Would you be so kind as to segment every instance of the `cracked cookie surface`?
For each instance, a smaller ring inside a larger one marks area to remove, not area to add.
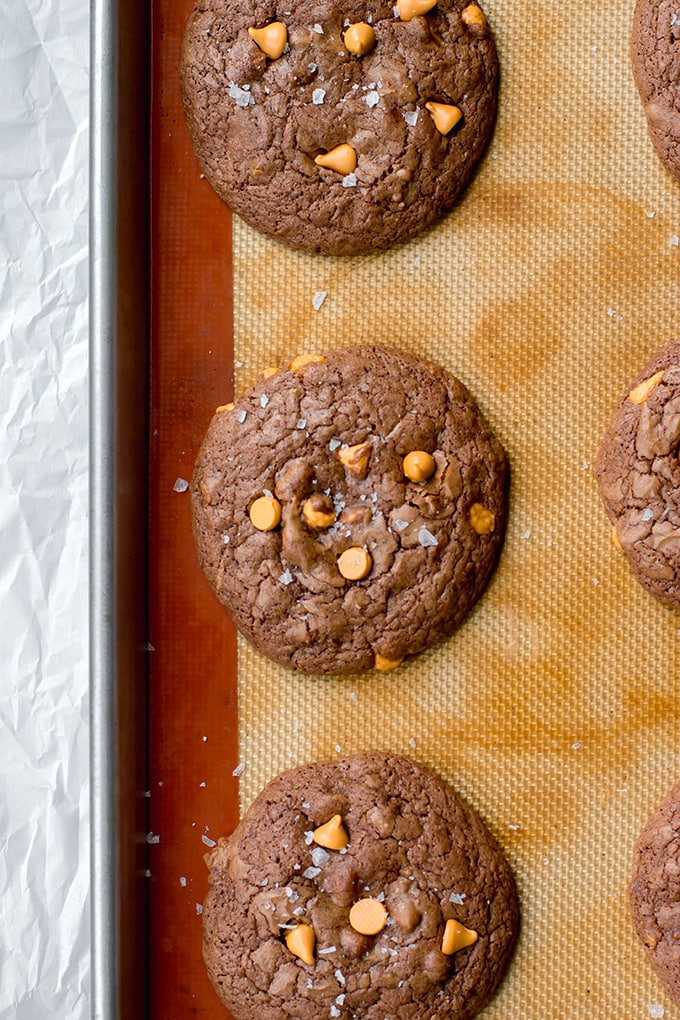
[[[466,0],[442,0],[423,14],[402,21],[391,2],[345,0],[341,3],[302,1],[245,4],[232,0],[198,0],[185,34],[181,66],[182,97],[190,136],[201,168],[217,194],[250,225],[296,248],[339,255],[368,252],[402,241],[422,231],[449,210],[471,176],[490,138],[496,114],[498,67],[493,37],[479,6]],[[278,57],[267,56],[251,33],[273,25],[285,32],[286,47]],[[347,29],[360,24],[374,33],[368,51],[357,55],[347,49]],[[356,166],[340,161],[337,169],[314,162],[345,145],[353,150]],[[427,102],[461,113],[449,118]]]
[[[634,851],[633,875],[630,891],[631,912],[635,929],[660,980],[675,1002],[680,1003],[680,783],[674,788],[654,813],[642,832]]]
[[[677,84],[680,77],[680,8],[675,0],[637,0],[634,14],[631,49],[633,75],[642,101],[650,137],[658,156],[676,178],[680,179],[680,95]]]
[[[391,349],[369,346],[334,351],[261,380],[230,407],[216,411],[198,455],[191,486],[194,535],[199,561],[211,587],[243,634],[274,661],[306,673],[350,673],[393,666],[454,632],[483,591],[496,562],[505,530],[507,464],[505,454],[468,390],[449,373],[421,358]]]
[[[403,757],[372,753],[298,767],[276,778],[257,798],[230,839],[222,839],[206,857],[211,884],[202,912],[204,960],[217,994],[238,1020],[335,1017],[344,1020],[379,1020],[397,1016],[406,1020],[467,1020],[482,1008],[498,986],[511,955],[519,926],[518,902],[511,870],[483,822],[438,776]],[[355,903],[369,902],[378,918],[371,935],[354,929]],[[338,849],[317,843],[332,818],[348,839]],[[445,932],[461,928],[468,933],[462,946],[447,944]],[[303,960],[291,931],[306,933],[309,953]]]
[[[636,579],[650,592],[665,603],[676,607],[680,606],[680,340],[666,345],[648,364],[622,397],[602,441],[595,464],[595,473],[604,505],[614,529],[614,539],[625,554]]]

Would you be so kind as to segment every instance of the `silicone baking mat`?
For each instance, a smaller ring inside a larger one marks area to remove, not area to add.
[[[170,524],[176,573],[155,596],[161,628],[173,612],[176,626],[152,679],[152,812],[162,838],[152,857],[152,997],[158,1017],[174,995],[170,1016],[224,1016],[201,971],[199,907],[207,886],[200,856],[212,839],[231,830],[235,819],[233,770],[239,775],[241,810],[276,773],[300,762],[374,748],[403,752],[439,771],[480,811],[512,862],[522,901],[522,934],[508,977],[483,1016],[489,1020],[567,1020],[600,1015],[625,1020],[680,1016],[654,977],[628,920],[627,889],[632,847],[641,826],[680,773],[678,695],[680,615],[658,604],[635,584],[612,542],[591,471],[597,447],[616,400],[653,351],[679,333],[679,186],[656,160],[631,76],[628,51],[633,4],[599,0],[562,6],[531,0],[487,0],[484,5],[497,40],[502,74],[498,124],[488,153],[458,206],[440,225],[403,247],[368,257],[335,259],[291,252],[234,219],[234,226],[193,163],[175,91],[180,36],[190,4],[165,1],[159,34],[163,90],[155,99],[158,155],[154,186],[163,185],[166,280],[155,271],[158,363],[177,362],[166,378],[154,374],[156,417],[165,431],[155,450],[167,466],[158,490],[175,516]],[[509,453],[512,470],[510,518],[504,549],[491,587],[453,638],[389,674],[350,678],[303,678],[273,665],[239,639],[235,663],[231,625],[211,600],[193,559],[187,499],[173,490],[174,476],[189,478],[196,449],[214,406],[232,398],[231,327],[222,303],[233,282],[233,387],[240,393],[266,365],[286,362],[293,354],[368,341],[406,348],[437,360],[470,387]],[[187,420],[180,439],[173,431],[178,401]],[[238,731],[230,687],[238,680]],[[178,150],[176,166],[166,159],[170,144]],[[159,538],[155,547],[162,562],[169,554]]]

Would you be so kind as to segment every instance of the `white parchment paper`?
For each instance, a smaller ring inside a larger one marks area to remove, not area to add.
[[[87,0],[0,0],[0,597],[0,1019],[5,1020],[79,1020],[89,1015],[87,628],[88,349],[87,318],[88,56],[89,9]]]

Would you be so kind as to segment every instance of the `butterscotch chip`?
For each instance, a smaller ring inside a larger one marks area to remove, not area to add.
[[[434,473],[436,465],[433,456],[425,451],[410,451],[403,460],[403,470],[405,475],[411,480],[415,482],[423,482],[428,480]]]
[[[305,501],[302,508],[302,515],[307,524],[311,527],[318,530],[324,529],[332,526],[335,520],[335,511],[332,500],[327,496],[323,494],[314,494]]]
[[[375,653],[375,668],[381,671],[389,671],[397,668],[403,661],[403,657],[393,658],[389,658],[378,653]]]
[[[301,354],[293,358],[288,366],[290,370],[299,372],[309,365],[323,363],[325,359],[324,355],[308,353],[306,354]]]
[[[281,519],[281,505],[278,500],[273,497],[263,496],[256,499],[251,505],[249,511],[250,520],[255,528],[260,531],[270,531],[277,527]]]
[[[315,843],[323,847],[336,850],[342,850],[347,846],[349,839],[347,832],[343,824],[341,814],[335,814],[330,820],[317,828],[313,832],[313,839]]]
[[[645,825],[634,849],[632,880],[630,888],[630,906],[634,928],[661,983],[674,1001],[680,1005],[680,944],[677,921],[680,898],[680,783],[670,792]]]
[[[286,945],[290,952],[299,958],[304,962],[310,965],[314,963],[314,952],[316,941],[314,930],[309,924],[299,924],[285,934]]]
[[[237,401],[233,413],[215,415],[197,458],[192,487],[193,526],[199,561],[211,586],[241,632],[263,652],[280,663],[306,673],[357,673],[387,666],[376,652],[395,663],[452,634],[485,588],[502,544],[506,517],[506,457],[469,392],[454,377],[424,359],[392,349],[364,346],[325,353],[316,363],[260,380]],[[280,523],[263,538],[244,512],[258,496],[272,494],[281,506]],[[469,507],[477,502],[495,516],[495,528],[480,541],[469,525]],[[414,483],[403,474],[407,454],[419,451],[436,461],[436,471],[421,470],[424,481]]]
[[[349,580],[360,580],[366,577],[370,573],[372,566],[372,558],[368,551],[359,547],[350,547],[342,552],[338,558],[338,569],[341,575]]]
[[[338,458],[352,477],[359,479],[365,478],[371,453],[371,444],[366,442],[347,447],[340,447],[337,452]]]
[[[414,17],[425,15],[436,6],[438,0],[398,0],[397,7],[399,12],[399,16],[402,21],[411,21]]]
[[[272,22],[262,28],[256,28],[252,27],[248,28],[248,33],[263,53],[273,60],[278,59],[283,53],[287,43],[288,37],[286,25],[280,22]]]
[[[349,52],[359,56],[363,56],[371,50],[375,44],[375,32],[372,26],[365,22],[358,22],[349,26],[344,34],[344,43]]]
[[[462,949],[474,944],[478,938],[478,933],[471,929],[467,928],[455,919],[449,919],[446,923],[441,949],[442,953],[446,955],[452,955]]]
[[[342,1013],[346,1020],[397,1020],[400,1016],[423,1020],[469,1020],[484,1006],[498,986],[513,949],[518,928],[518,905],[512,874],[494,840],[477,815],[436,775],[402,756],[368,753],[329,762],[312,762],[278,776],[257,797],[234,832],[206,856],[211,882],[202,910],[204,959],[216,992],[235,1020],[278,1020],[282,1017],[316,1020]],[[476,942],[454,956],[442,951],[442,939],[453,911],[462,931],[477,933]],[[340,849],[317,843],[318,833],[338,816],[352,839]],[[307,926],[310,943],[297,959],[291,952]]]
[[[479,503],[474,503],[470,509],[470,521],[472,526],[477,533],[481,535],[489,534],[494,531],[495,523],[495,514]]]
[[[486,31],[488,27],[488,23],[486,17],[478,4],[472,3],[463,9],[461,16],[464,23],[473,31],[478,33],[482,33]]]
[[[252,226],[294,248],[334,255],[369,253],[406,241],[442,218],[463,194],[488,144],[497,114],[498,59],[491,31],[467,24],[461,15],[470,0],[399,0],[400,17],[395,16],[393,2],[346,6],[294,0],[280,8],[255,0],[246,7],[238,0],[196,0],[184,37],[181,62],[182,97],[189,134],[201,170],[221,200]],[[452,138],[433,130],[425,100],[455,100],[464,115]],[[281,37],[270,49],[247,33],[272,30],[266,23],[276,15],[281,36],[287,25],[287,44],[279,55]]]
[[[629,392],[629,399],[636,404],[642,404],[647,398],[655,387],[660,383],[663,378],[664,372],[661,370],[637,385]]]
[[[226,412],[233,410],[235,405],[232,401],[224,405],[220,405],[215,409],[215,413],[219,413]]]
[[[349,914],[349,922],[356,932],[366,935],[375,935],[384,928],[387,920],[387,912],[382,902],[374,898],[365,898],[356,902],[352,907]]]
[[[425,107],[431,115],[436,128],[442,135],[446,135],[461,121],[463,114],[459,107],[453,105],[430,101],[425,103]]]
[[[357,154],[355,149],[347,143],[343,143],[327,152],[319,155],[315,158],[314,162],[318,165],[344,175],[350,174],[356,169],[357,161]]]
[[[612,527],[614,540],[625,555],[635,577],[646,590],[670,606],[680,607],[680,528],[677,523],[680,504],[680,468],[678,458],[680,443],[680,341],[674,341],[662,348],[631,384],[619,401],[602,439],[594,467],[601,497]]]

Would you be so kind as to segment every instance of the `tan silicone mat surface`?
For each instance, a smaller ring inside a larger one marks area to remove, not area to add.
[[[402,346],[441,362],[471,388],[511,456],[512,474],[510,522],[503,554],[490,589],[454,638],[391,674],[352,678],[300,678],[270,663],[241,642],[238,656],[242,808],[280,770],[306,760],[380,747],[407,754],[439,771],[477,807],[507,852],[519,884],[524,920],[519,946],[506,981],[484,1015],[489,1020],[563,1020],[593,1016],[630,1020],[680,1015],[657,982],[629,925],[626,900],[631,848],[641,826],[680,772],[677,692],[680,615],[656,603],[635,584],[613,545],[592,474],[594,455],[616,400],[653,351],[680,331],[679,186],[659,164],[646,135],[643,113],[631,77],[628,50],[633,0],[559,4],[538,0],[487,0],[485,7],[497,39],[502,71],[499,121],[489,152],[458,207],[435,229],[404,247],[364,258],[337,259],[293,253],[236,222],[234,248],[236,386],[240,392],[265,365],[285,362],[294,353],[370,341]],[[322,291],[327,297],[316,311],[312,299]]]

